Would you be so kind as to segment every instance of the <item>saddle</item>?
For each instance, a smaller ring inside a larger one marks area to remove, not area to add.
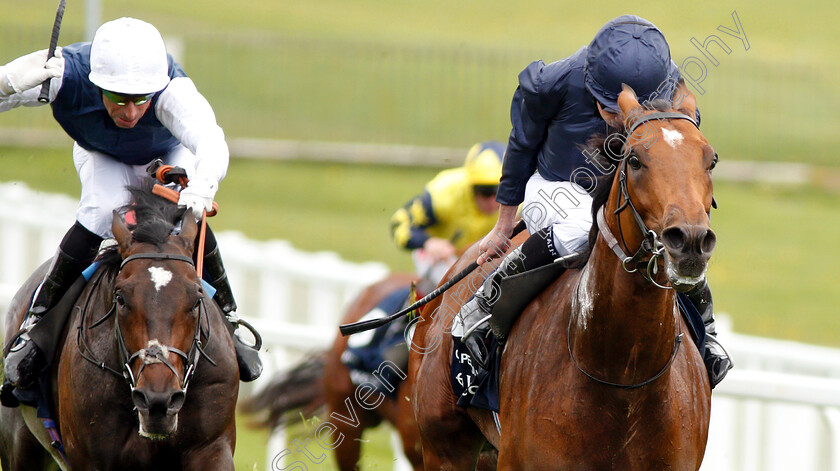
[[[47,404],[44,400],[48,386],[48,376],[55,359],[56,350],[61,342],[57,341],[64,331],[72,308],[88,281],[84,276],[79,276],[76,281],[72,283],[56,304],[42,315],[42,319],[29,331],[30,338],[41,351],[46,359],[46,368],[39,374],[40,378],[33,387],[23,390],[15,388],[4,378],[2,389],[0,389],[0,401],[6,407],[17,407],[20,402],[38,408],[38,417],[50,418],[51,412]],[[4,356],[16,340],[17,335],[8,342],[4,351]]]
[[[79,276],[77,280],[71,285],[60,299],[52,308],[45,312],[40,321],[30,330],[29,335],[32,340],[42,352],[47,360],[47,365],[52,365],[55,355],[55,350],[60,342],[54,340],[60,339],[70,315],[69,314],[75,303],[88,281],[84,276]]]
[[[573,267],[580,261],[581,255],[575,254],[556,259],[553,263],[518,274],[502,278],[500,285],[500,295],[493,308],[489,323],[494,336],[501,341],[505,339],[519,315],[532,300],[563,274],[568,268]]]

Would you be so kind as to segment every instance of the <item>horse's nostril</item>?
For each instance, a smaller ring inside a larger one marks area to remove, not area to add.
[[[180,410],[184,403],[185,399],[185,391],[177,391],[171,395],[169,402],[169,410],[176,411]]]
[[[131,394],[132,400],[135,406],[139,410],[149,410],[149,403],[145,393],[142,390],[134,389]]]
[[[166,414],[172,412],[177,412],[183,404],[185,394],[183,391],[169,392],[160,392],[144,391],[140,389],[135,389],[132,393],[132,398],[134,403],[138,410],[146,411],[150,414]]]
[[[669,250],[676,251],[682,251],[686,244],[687,238],[686,231],[680,227],[674,226],[665,229],[662,233],[661,238],[663,243]]]
[[[712,252],[716,245],[716,236],[714,232],[710,229],[701,237],[700,247],[702,252],[707,254]]]

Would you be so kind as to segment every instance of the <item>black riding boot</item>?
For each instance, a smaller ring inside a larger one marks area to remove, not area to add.
[[[549,264],[560,256],[554,246],[552,231],[550,227],[531,235],[523,244],[512,251],[503,259],[496,270],[487,277],[472,299],[463,306],[459,314],[463,323],[464,333],[462,340],[477,364],[486,371],[489,367],[490,352],[488,346],[490,341],[489,336],[491,331],[490,324],[493,308],[501,293],[501,279]],[[505,340],[497,335],[499,341]]]
[[[80,275],[83,269],[90,264],[102,240],[98,235],[94,234],[77,222],[67,233],[61,243],[46,275],[34,294],[32,303],[17,335],[7,346],[8,351],[4,361],[5,378],[13,386],[23,389],[30,388],[48,362],[41,350],[30,338],[29,333],[32,328],[61,298],[69,287]],[[9,387],[4,385],[3,397],[8,399]],[[50,338],[49,342],[56,343],[58,339]]]
[[[705,328],[705,348],[704,361],[712,388],[722,381],[728,372],[733,366],[731,359],[726,351],[718,341],[716,337],[715,321],[713,315],[713,310],[712,295],[707,283],[704,281],[703,285],[699,285],[686,293],[687,298],[691,301],[701,314]]]
[[[207,235],[205,241],[207,250],[204,256],[204,277],[216,291],[214,299],[220,307],[229,326],[235,348],[241,381],[248,382],[256,380],[261,374],[263,368],[258,351],[260,343],[258,338],[257,345],[253,346],[245,344],[235,332],[241,321],[237,317],[234,312],[237,308],[216,241],[208,227]]]

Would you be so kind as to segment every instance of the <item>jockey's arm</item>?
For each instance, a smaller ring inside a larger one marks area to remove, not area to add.
[[[411,250],[423,248],[427,241],[431,238],[426,229],[436,223],[437,219],[432,209],[430,195],[425,192],[414,197],[403,207],[397,210],[391,218],[391,235],[398,247]]]
[[[518,205],[506,205],[502,204],[500,208],[497,222],[493,229],[484,237],[479,245],[479,255],[476,261],[478,264],[482,264],[491,259],[502,255],[506,249],[510,244],[510,238],[512,234],[515,220],[518,209]]]
[[[33,107],[43,105],[37,100],[41,89],[40,85],[44,80],[52,79],[49,99],[52,101],[58,93],[64,69],[64,60],[61,55],[61,48],[56,48],[55,57],[46,60],[47,50],[36,51],[16,59],[0,68],[0,113],[21,106]]]
[[[180,142],[196,156],[195,174],[189,176],[190,182],[187,189],[183,190],[181,204],[187,205],[199,214],[202,206],[209,211],[220,181],[225,177],[229,162],[229,151],[223,131],[216,122],[215,115],[208,101],[199,93],[191,79],[187,77],[175,77],[159,96],[155,108],[156,117]]]

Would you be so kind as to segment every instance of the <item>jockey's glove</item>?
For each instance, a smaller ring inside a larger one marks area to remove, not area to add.
[[[54,57],[47,60],[47,49],[40,50],[18,58],[0,68],[0,93],[6,96],[16,93],[20,93],[38,86],[48,79],[62,77],[64,70],[64,60],[61,54],[61,48],[56,48]]]
[[[200,220],[204,211],[211,211],[214,197],[218,189],[218,182],[211,178],[199,176],[195,176],[189,180],[188,186],[181,191],[178,203],[179,206],[185,206],[192,211],[196,219]]]

